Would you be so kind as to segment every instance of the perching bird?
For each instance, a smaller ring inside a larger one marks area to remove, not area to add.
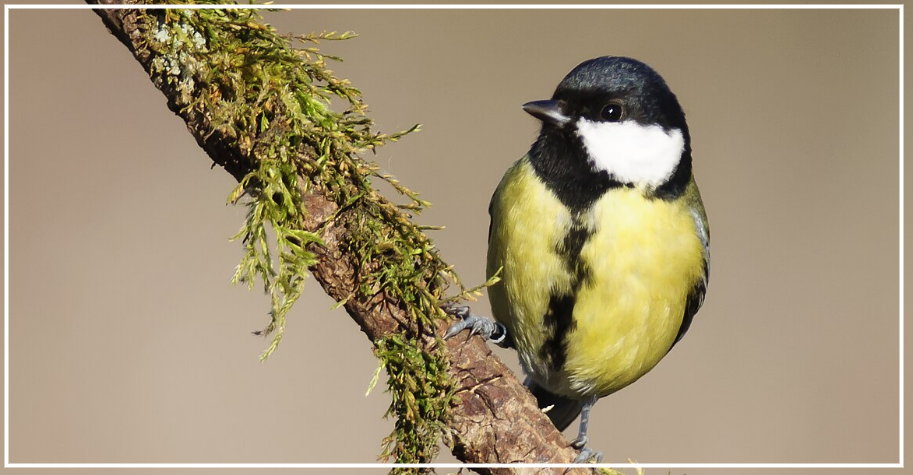
[[[503,346],[515,346],[528,377],[527,383],[557,428],[563,430],[581,413],[580,431],[572,446],[582,450],[578,462],[596,455],[586,447],[588,414],[596,400],[629,385],[653,368],[685,334],[704,299],[709,267],[709,230],[703,204],[693,177],[690,136],[682,108],[662,78],[646,64],[626,57],[602,57],[582,62],[561,81],[551,99],[525,103],[522,109],[542,121],[541,132],[528,153],[505,173],[491,200],[487,271],[490,276],[500,271],[500,281],[488,290],[496,323],[463,310],[454,311],[463,319],[448,330],[448,338],[467,328]]]

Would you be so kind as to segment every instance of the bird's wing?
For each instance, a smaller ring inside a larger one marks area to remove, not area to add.
[[[703,247],[703,277],[696,282],[687,296],[685,308],[681,325],[673,345],[683,338],[690,326],[694,316],[704,302],[709,276],[710,259],[709,248],[709,226],[697,186],[692,178],[689,188],[686,192],[690,210],[695,223],[695,229]]]

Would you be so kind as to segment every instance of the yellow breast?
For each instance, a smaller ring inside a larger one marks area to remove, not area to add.
[[[502,281],[489,292],[495,318],[509,328],[524,367],[536,381],[553,392],[574,397],[603,396],[630,384],[651,369],[670,349],[681,325],[688,293],[703,276],[703,249],[688,200],[647,199],[641,190],[630,188],[613,188],[575,219],[589,230],[578,259],[585,265],[585,277],[576,283],[564,257],[558,252],[575,217],[536,176],[525,158],[507,172],[492,202],[492,222],[487,270],[492,273],[502,267]],[[556,329],[547,322],[551,295],[572,292],[575,296],[569,329],[564,337],[562,365],[556,368],[543,351]]]

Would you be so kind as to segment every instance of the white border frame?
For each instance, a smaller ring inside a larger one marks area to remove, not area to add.
[[[169,469],[192,468],[269,468],[278,469],[301,468],[392,468],[396,467],[429,468],[531,468],[542,467],[555,468],[580,467],[631,468],[687,468],[740,469],[763,468],[783,469],[798,468],[882,468],[904,468],[904,181],[904,4],[624,4],[603,5],[597,4],[383,4],[235,5],[162,5],[8,4],[4,6],[4,164],[4,221],[4,270],[3,300],[4,324],[4,468],[156,468]],[[899,25],[899,96],[898,100],[899,134],[899,350],[899,460],[895,463],[649,463],[555,464],[468,464],[446,463],[415,464],[367,463],[10,463],[9,458],[9,11],[16,10],[72,9],[76,10],[99,9],[264,9],[413,10],[594,10],[620,9],[641,10],[731,10],[882,9],[897,10]]]

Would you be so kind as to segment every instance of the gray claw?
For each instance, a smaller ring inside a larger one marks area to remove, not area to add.
[[[443,338],[446,340],[456,335],[471,325],[466,319],[459,321],[448,328]]]
[[[460,306],[453,304],[446,304],[441,307],[446,313],[464,319],[471,315],[471,310],[469,306]]]
[[[577,457],[575,458],[574,463],[587,463],[591,461],[598,463],[602,461],[603,456],[603,452],[595,452],[591,449],[583,447]]]
[[[584,436],[578,438],[571,442],[571,447],[572,447],[579,450],[583,450],[588,442],[588,437],[584,435]]]
[[[479,316],[472,314],[469,307],[463,306],[449,306],[443,308],[446,312],[461,319],[447,329],[444,335],[444,339],[448,339],[456,335],[466,329],[470,329],[470,336],[477,334],[487,341],[491,341],[497,344],[503,344],[506,340],[507,333],[505,327],[501,324]]]

